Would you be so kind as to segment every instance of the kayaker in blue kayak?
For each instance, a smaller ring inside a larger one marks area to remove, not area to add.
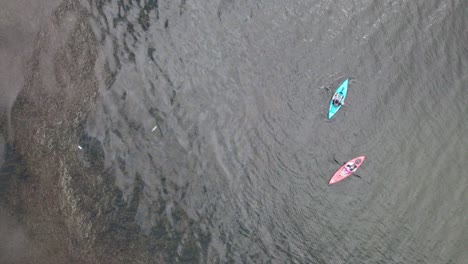
[[[339,94],[335,94],[332,99],[333,103],[333,105],[338,107],[338,106],[342,105],[343,97],[343,96]]]
[[[338,111],[344,104],[344,100],[345,100],[347,94],[348,84],[348,79],[347,79],[337,88],[331,99],[328,104],[329,104],[328,119],[331,119]]]

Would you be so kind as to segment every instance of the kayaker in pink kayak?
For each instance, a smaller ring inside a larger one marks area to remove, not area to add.
[[[352,163],[347,163],[349,164],[346,164],[345,170],[349,173],[351,173],[355,171],[356,171],[357,167],[356,164]]]
[[[334,184],[352,175],[360,178],[362,177],[354,173],[357,169],[359,169],[363,162],[366,158],[365,156],[360,156],[348,161],[342,165],[340,167],[334,174],[329,181],[328,184]],[[335,158],[334,160],[338,163],[339,163]]]

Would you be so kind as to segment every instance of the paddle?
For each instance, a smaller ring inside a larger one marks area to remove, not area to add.
[[[327,89],[325,90],[329,91],[332,89],[330,87],[322,86],[321,85],[320,89]]]
[[[343,165],[343,164],[336,160],[335,156],[333,156],[333,159],[337,164],[342,165]]]

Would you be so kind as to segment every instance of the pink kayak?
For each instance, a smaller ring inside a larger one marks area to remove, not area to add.
[[[360,156],[350,160],[340,167],[334,174],[329,181],[329,184],[333,184],[338,182],[348,177],[354,173],[362,164],[366,157],[364,156]],[[350,171],[346,166],[348,164],[352,165],[353,164],[356,166],[354,170]]]

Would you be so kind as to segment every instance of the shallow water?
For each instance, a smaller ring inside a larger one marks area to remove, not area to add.
[[[81,2],[89,13],[91,26],[98,40],[100,56],[95,72],[100,85],[97,99],[87,118],[81,143],[90,162],[102,155],[104,170],[112,173],[126,203],[139,199],[134,220],[146,236],[160,236],[162,222],[169,221],[166,232],[177,239],[175,247],[168,247],[174,262],[229,263],[459,263],[468,258],[466,251],[468,214],[466,207],[467,179],[462,167],[467,159],[467,130],[468,98],[462,94],[466,89],[468,58],[467,1],[330,1],[152,1]],[[350,178],[330,187],[327,182],[338,166],[333,159],[343,162],[360,155],[366,155],[367,159],[359,171],[360,178]],[[332,93],[325,88],[335,89],[345,78],[351,78],[346,104],[331,121],[326,118],[328,103]],[[180,218],[191,218],[190,226],[180,225]],[[104,81],[103,71],[109,71],[111,78]],[[135,186],[143,187],[135,194]]]

